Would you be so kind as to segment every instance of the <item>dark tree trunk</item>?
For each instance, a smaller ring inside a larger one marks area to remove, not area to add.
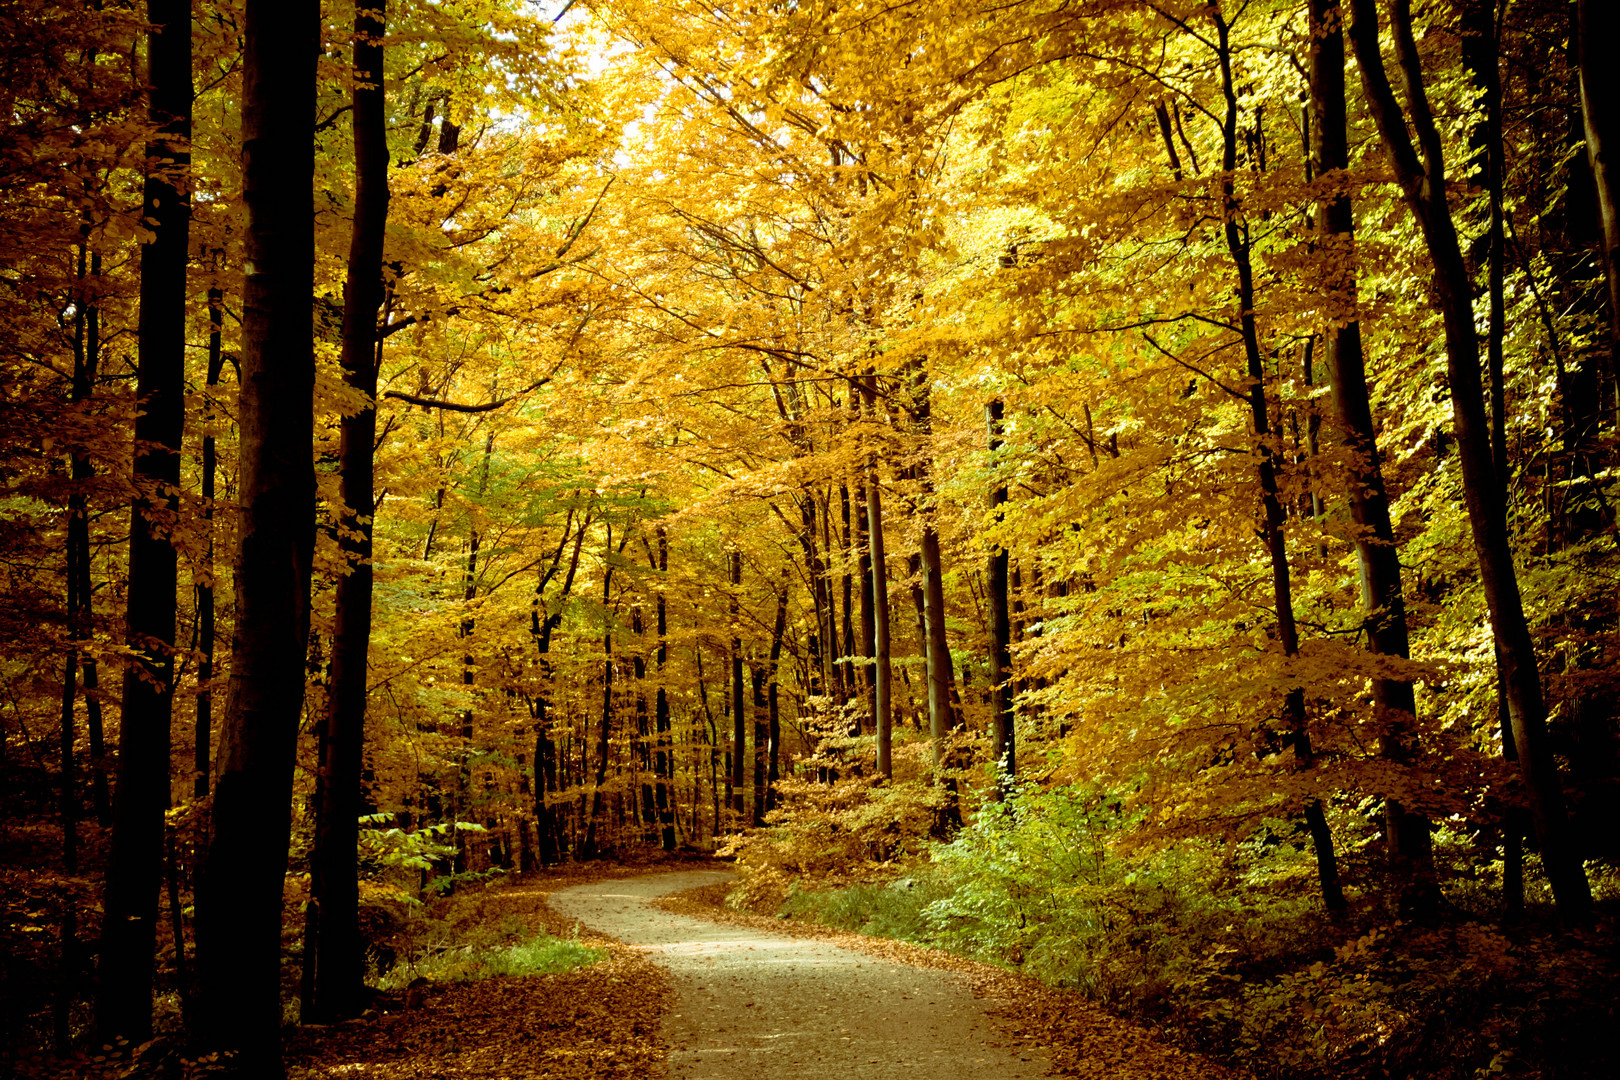
[[[215,1049],[240,1053],[242,1066],[261,1075],[279,1075],[281,904],[288,846],[294,758],[304,686],[315,503],[313,463],[313,325],[314,263],[313,210],[315,71],[320,25],[318,5],[307,0],[272,5],[263,0],[248,0],[245,8],[242,135],[247,218],[242,336],[235,632],[208,847],[196,892],[200,1035]]]
[[[339,462],[342,511],[340,546],[350,566],[337,585],[324,743],[311,870],[312,898],[320,910],[313,1006],[319,1020],[357,1015],[363,1006],[364,951],[359,924],[358,865],[358,820],[361,810],[369,644],[372,615],[372,516],[376,510],[373,484],[379,344],[375,330],[384,295],[383,250],[389,200],[382,40],[386,23],[386,0],[362,0],[355,13],[353,121],[356,193],[346,280],[341,356],[346,382],[366,398],[363,410],[341,420]]]
[[[149,0],[150,116],[159,133],[146,147],[148,162],[143,194],[143,215],[154,235],[142,248],[136,395],[142,409],[135,423],[137,495],[131,518],[126,641],[136,655],[125,672],[116,800],[105,890],[97,1018],[99,1037],[107,1042],[122,1036],[138,1043],[150,1036],[155,936],[162,879],[164,814],[169,796],[177,569],[177,554],[164,521],[177,511],[185,388],[185,309],[190,217],[189,182],[192,86],[191,11],[187,0]]]
[[[746,731],[742,645],[740,637],[740,606],[741,552],[734,550],[728,554],[729,578],[731,589],[728,609],[731,621],[731,684],[732,728],[730,768],[731,808],[741,822],[745,813],[745,763]]]
[[[954,680],[945,624],[941,551],[938,534],[930,506],[934,495],[927,449],[920,456],[916,472],[921,497],[919,511],[923,517],[919,555],[922,576],[923,634],[927,670],[928,706],[935,769],[945,769],[947,740],[958,724],[949,699]],[[915,373],[912,409],[917,434],[925,443],[931,436],[931,402],[926,370],[920,366]]]
[[[868,725],[875,725],[876,713],[875,642],[875,600],[873,582],[873,564],[871,556],[868,501],[864,476],[858,476],[853,492],[855,512],[855,542],[858,554],[858,571],[860,583],[860,630],[861,682],[865,696],[865,722],[861,726],[863,732]]]
[[[655,669],[658,682],[655,701],[655,747],[654,768],[657,785],[655,793],[662,850],[674,851],[676,843],[674,810],[675,796],[672,784],[674,777],[670,706],[666,683],[667,643],[668,626],[666,597],[663,585],[668,573],[668,544],[666,530],[660,525],[656,532],[658,544],[656,569],[661,579],[656,601],[657,643]]]
[[[1444,325],[1455,434],[1471,528],[1494,637],[1502,659],[1512,726],[1537,837],[1557,904],[1567,917],[1581,921],[1590,910],[1591,896],[1584,869],[1573,846],[1563,795],[1546,732],[1546,710],[1534,647],[1516,576],[1500,485],[1495,474],[1481,382],[1479,349],[1472,312],[1472,288],[1447,200],[1442,140],[1427,100],[1407,0],[1391,3],[1396,52],[1410,107],[1410,117],[1404,114],[1387,77],[1379,48],[1377,12],[1373,0],[1351,0],[1354,22],[1349,29],[1369,104],[1398,183],[1424,237],[1435,271],[1433,291]],[[1408,133],[1408,120],[1419,139],[1415,149]]]
[[[613,677],[614,671],[612,621],[613,613],[609,607],[610,590],[613,568],[610,561],[603,578],[602,603],[604,623],[603,640],[603,681],[601,719],[598,735],[597,762],[584,843],[584,854],[593,858],[598,852],[597,840],[599,822],[603,815],[605,800],[604,790],[611,747],[611,733],[613,710]],[[612,552],[612,524],[606,525],[606,552],[610,560]]]
[[[1488,381],[1491,455],[1500,497],[1507,506],[1510,469],[1507,455],[1504,350],[1505,325],[1504,158],[1499,39],[1495,16],[1495,0],[1472,0],[1465,10],[1463,54],[1473,85],[1482,95],[1484,121],[1476,126],[1470,140],[1475,153],[1475,173],[1483,182],[1489,202],[1487,289],[1489,308],[1486,361]],[[1504,864],[1503,884],[1505,909],[1512,916],[1523,911],[1522,837],[1525,827],[1519,807],[1508,807],[1503,814]],[[1505,760],[1517,762],[1500,649],[1493,649],[1497,710]]]
[[[1620,12],[1612,0],[1578,0],[1578,20],[1580,87],[1586,149],[1598,196],[1608,300],[1612,375],[1620,380],[1620,79],[1608,50],[1620,36]]]
[[[997,544],[992,548],[987,560],[987,591],[991,630],[990,677],[992,704],[992,762],[997,774],[996,792],[1005,795],[1016,777],[1015,720],[1010,650],[1011,632],[1009,597],[1009,552]],[[995,398],[986,405],[988,445],[992,469],[998,468],[997,456],[1003,445],[1003,401]],[[994,522],[1000,523],[1008,495],[1007,486],[998,478],[990,489],[989,502]]]
[[[780,778],[781,758],[781,736],[778,691],[779,660],[785,638],[788,591],[785,584],[778,593],[777,614],[773,630],[767,698],[768,726],[767,730],[768,748],[766,802],[766,812],[775,809],[778,803],[777,786]]]
[[[1348,194],[1337,191],[1319,201],[1318,244],[1337,274],[1323,285],[1342,321],[1324,331],[1322,353],[1329,383],[1333,427],[1351,462],[1348,490],[1369,651],[1404,661],[1410,654],[1398,547],[1394,538],[1367,387],[1359,320],[1353,212]],[[1344,78],[1344,51],[1337,0],[1312,0],[1312,17],[1318,44],[1310,68],[1314,118],[1312,150],[1318,176],[1342,172],[1349,167]],[[1432,918],[1439,900],[1427,817],[1406,811],[1397,799],[1386,801],[1386,828],[1396,872],[1406,894],[1401,903],[1418,915]],[[1385,757],[1398,762],[1405,758],[1416,714],[1412,683],[1400,679],[1374,678],[1372,697],[1386,731],[1379,748]]]
[[[571,511],[549,569],[540,575],[531,609],[531,632],[536,644],[540,678],[533,704],[535,743],[534,803],[537,822],[536,830],[541,864],[547,866],[559,863],[562,849],[560,824],[548,798],[560,791],[556,746],[550,734],[550,721],[553,672],[549,656],[552,636],[562,619],[562,606],[571,590],[579,564],[583,541],[590,524],[589,517],[584,518],[574,539],[570,561],[556,600],[556,610],[547,612],[544,594],[546,586],[557,572],[563,552],[567,546],[573,515]]]
[[[769,728],[765,687],[766,669],[764,664],[753,664],[750,671],[753,709],[752,786],[753,790],[750,821],[755,828],[763,825],[767,798],[767,756],[769,737]]]
[[[892,777],[892,725],[893,721],[890,610],[882,504],[876,455],[869,455],[866,465],[867,512],[873,604],[874,700],[877,772],[884,778]],[[875,423],[877,419],[875,376],[869,373],[861,388],[869,419]]]
[[[203,575],[196,585],[195,604],[197,612],[198,691],[194,724],[193,795],[198,800],[209,794],[212,764],[213,684],[215,665],[216,618],[214,584],[215,560],[214,503],[216,495],[217,449],[212,426],[216,417],[214,394],[223,371],[224,359],[222,346],[224,311],[223,291],[216,287],[208,289],[209,324],[210,328],[206,376],[204,429],[200,466],[204,544]]]
[[[848,485],[839,485],[842,523],[841,543],[842,565],[841,587],[842,591],[842,649],[843,663],[841,667],[842,694],[841,703],[846,702],[855,696],[859,684],[854,662],[857,651],[854,623],[855,602],[853,591],[853,577],[850,572],[854,551],[851,527],[851,510]]]

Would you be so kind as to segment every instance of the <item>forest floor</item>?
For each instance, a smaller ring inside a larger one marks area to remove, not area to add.
[[[430,985],[408,1002],[390,999],[373,1016],[340,1025],[297,1029],[288,1046],[289,1075],[296,1078],[383,1080],[483,1080],[631,1078],[879,1078],[920,1066],[929,1077],[1010,1080],[1048,1075],[1139,1080],[1189,1080],[1232,1075],[1213,1063],[1171,1047],[1076,995],[1054,991],[1026,978],[921,947],[734,912],[722,906],[727,873],[690,867],[648,875],[649,867],[603,868],[566,874],[534,875],[489,886],[484,909],[492,916],[516,916],[538,929],[608,950],[609,960],[562,974]]]

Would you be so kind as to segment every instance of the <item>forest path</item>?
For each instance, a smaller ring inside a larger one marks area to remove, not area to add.
[[[932,1080],[1031,1080],[1048,1074],[1050,1062],[998,1032],[962,976],[886,960],[824,942],[793,938],[671,913],[652,904],[659,897],[728,880],[728,871],[692,871],[646,875],[578,886],[552,894],[547,901],[556,912],[641,950],[667,971],[674,994],[662,1022],[673,1080],[790,1080],[796,1078],[882,1080],[923,1075]]]

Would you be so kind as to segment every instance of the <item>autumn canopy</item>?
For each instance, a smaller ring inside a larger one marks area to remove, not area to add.
[[[390,919],[483,878],[647,849],[735,853],[756,906],[905,865],[971,875],[1048,828],[1091,855],[1013,859],[1007,880],[941,886],[928,918],[973,945],[1033,918],[1018,884],[1056,873],[1054,920],[1096,906],[1087,934],[1176,933],[1142,883],[1266,934],[1355,942],[1379,926],[1606,927],[1620,858],[1620,584],[1615,471],[1620,421],[1620,79],[1601,53],[1620,31],[1603,1],[1047,0],[977,3],[420,0],[150,0],[144,5],[17,0],[0,18],[0,659],[10,1052],[147,1039],[184,1021],[192,1045],[276,1061],[284,1008],[329,1021],[366,1009]],[[1150,994],[1100,951],[1056,976],[1143,1011],[1228,976],[1188,961]],[[1048,956],[1022,938],[998,963]]]

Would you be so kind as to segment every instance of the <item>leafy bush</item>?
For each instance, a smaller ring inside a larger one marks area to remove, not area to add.
[[[582,945],[575,940],[559,939],[542,934],[507,943],[445,942],[425,950],[423,954],[397,966],[378,980],[379,989],[399,989],[420,977],[437,981],[462,981],[501,976],[523,976],[556,973],[595,963],[606,956],[603,950]]]
[[[1620,1075],[1609,1032],[1617,1028],[1612,928],[1582,939],[1528,923],[1505,929],[1460,913],[1437,929],[1395,922],[1377,902],[1361,896],[1351,917],[1331,922],[1314,891],[1314,858],[1294,822],[1269,819],[1235,845],[1188,840],[1152,852],[1130,847],[1134,818],[1122,801],[1092,787],[1025,787],[1003,804],[987,804],[951,842],[932,844],[917,865],[868,867],[889,877],[815,890],[799,879],[787,890],[781,913],[861,932],[931,945],[1030,973],[1050,983],[1071,986],[1176,1040],[1237,1062],[1256,1076],[1344,1080],[1396,1076],[1459,1080],[1495,1074],[1568,1078]],[[791,823],[783,823],[768,842],[770,850],[795,850]]]

